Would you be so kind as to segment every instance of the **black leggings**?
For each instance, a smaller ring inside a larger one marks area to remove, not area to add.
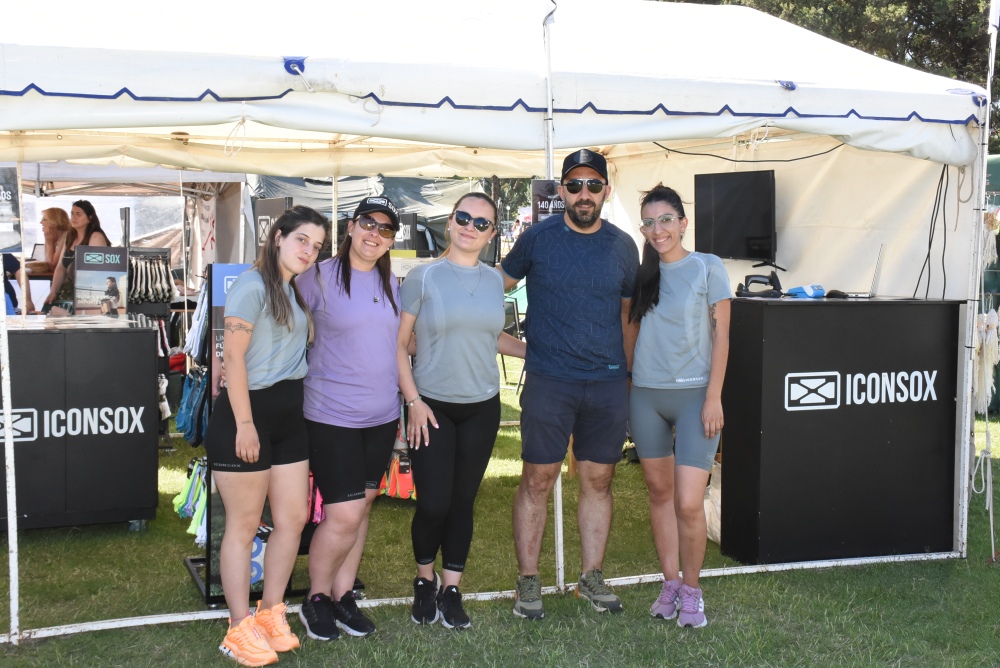
[[[409,450],[417,498],[416,508],[411,527],[412,542],[416,563],[425,565],[434,562],[440,548],[444,569],[460,572],[464,570],[472,539],[474,518],[474,502],[491,456],[499,428],[500,414],[500,400],[499,394],[482,402],[462,404],[425,399],[425,403],[432,409],[439,425],[438,429],[431,428],[430,446]]]

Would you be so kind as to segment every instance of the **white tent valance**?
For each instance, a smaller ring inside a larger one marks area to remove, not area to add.
[[[141,23],[134,20],[133,6],[119,0],[65,8],[39,23],[33,2],[14,0],[0,29],[0,131],[0,160],[82,160],[175,166],[289,175],[386,173],[430,175],[539,175],[538,158],[517,153],[544,149],[547,55],[541,24],[552,10],[551,73],[556,148],[727,137],[763,126],[835,137],[857,148],[891,151],[954,165],[969,165],[976,157],[975,127],[985,108],[985,90],[883,61],[748,8],[637,1],[563,0],[518,0],[489,4],[447,0],[430,5],[379,0],[363,3],[336,1],[310,7],[309,13],[279,12],[261,0],[241,3],[239,12],[206,3],[179,2],[151,10]],[[225,30],[163,30],[159,16],[197,15],[202,26],[225,26]],[[234,159],[221,150],[232,132],[229,148],[244,147]]]

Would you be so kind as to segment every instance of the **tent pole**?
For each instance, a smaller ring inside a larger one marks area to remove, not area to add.
[[[551,26],[554,21],[554,14],[557,8],[555,0],[551,0],[554,6],[543,21],[543,31],[546,59],[546,114],[544,120],[545,132],[545,161],[546,179],[554,179],[554,155],[553,102],[551,56]],[[555,538],[556,576],[557,588],[561,591],[565,591],[564,536],[562,486],[562,475],[561,468],[553,489]]]
[[[337,255],[338,247],[339,209],[339,195],[338,178],[335,174],[332,178],[331,199],[332,208],[331,219],[331,251],[333,255]]]
[[[245,183],[240,183],[240,210],[239,217],[240,221],[239,226],[239,261],[241,264],[245,262],[245,240],[246,226],[243,221],[244,221],[245,217],[243,209],[243,200],[244,190],[246,186]]]
[[[15,466],[10,369],[8,322],[5,307],[0,312],[0,390],[2,394],[6,488],[10,602],[10,641],[15,645],[19,644],[20,637],[19,620],[19,563]],[[17,179],[19,194],[19,215],[23,219],[23,198],[20,197],[21,163],[17,164]]]
[[[554,21],[554,14],[557,8],[555,0],[552,0],[554,7],[546,16],[543,22],[543,30],[546,59],[546,115],[544,119],[545,149],[545,178],[550,180],[554,178],[554,153],[553,100],[551,54],[551,26]]]
[[[985,267],[982,260],[987,234],[985,224],[986,202],[986,173],[988,161],[990,120],[992,105],[992,83],[996,55],[997,35],[1000,28],[1000,1],[992,0],[990,4],[988,23],[989,46],[986,83],[985,81],[986,96],[983,108],[980,135],[980,159],[976,166],[977,185],[976,198],[978,228],[974,236],[973,262],[972,266],[977,279],[979,307],[968,320],[966,343],[967,350],[972,344],[972,336],[977,314],[986,312],[985,295]],[[987,409],[986,418],[986,447],[983,455],[985,459],[984,465],[986,504],[989,516],[991,547],[989,560],[994,563],[997,558],[992,487],[992,454],[990,450],[989,425],[989,413]],[[967,462],[974,457],[974,443],[969,443],[974,421],[974,404],[971,400],[971,391],[963,393],[970,404],[964,415],[969,421],[968,427],[963,430],[963,450],[968,452],[962,459]],[[970,497],[968,487],[972,485],[971,476],[967,474],[964,478],[964,487],[961,500],[965,502],[963,515],[964,520],[960,524],[961,553],[967,553],[967,535],[968,527],[967,516]],[[967,356],[965,361],[967,369],[971,366],[971,356]],[[987,369],[988,373],[992,374],[994,369]]]

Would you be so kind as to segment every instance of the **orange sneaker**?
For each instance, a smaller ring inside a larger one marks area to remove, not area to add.
[[[278,661],[277,655],[267,642],[259,631],[252,616],[248,616],[237,626],[229,629],[225,638],[219,648],[225,655],[233,659],[240,665],[257,667],[272,664]]]
[[[257,630],[275,652],[284,652],[294,650],[300,647],[299,639],[291,630],[286,617],[286,607],[284,603],[280,603],[269,609],[262,609],[259,600],[255,616]]]

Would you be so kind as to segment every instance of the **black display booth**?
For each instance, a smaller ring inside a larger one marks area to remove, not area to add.
[[[158,470],[157,331],[122,319],[93,327],[65,317],[66,329],[27,325],[30,329],[8,328],[11,379],[18,519],[18,528],[37,528],[154,519],[158,500],[157,475]],[[6,498],[0,495],[0,523],[6,527]]]
[[[209,493],[205,519],[206,531],[205,554],[185,558],[185,565],[208,605],[225,604],[221,582],[219,564],[219,552],[225,528],[225,510],[220,496],[213,488],[211,477],[212,470],[210,464],[206,483]],[[225,304],[228,291],[234,280],[253,265],[247,264],[230,264],[216,263],[207,266],[204,287],[208,292],[208,303],[210,307],[208,345],[212,346],[212,354],[208,355],[208,373],[210,378],[218,378],[223,348]],[[259,599],[262,594],[264,577],[263,560],[271,527],[269,507],[266,502],[261,524],[251,550],[251,577],[250,596],[251,600]],[[294,572],[286,588],[286,593],[290,596],[306,594],[307,583],[296,581]],[[306,554],[314,525],[308,525],[303,534],[299,554]]]
[[[771,300],[735,299],[732,308],[730,356],[722,397],[727,419],[722,446],[726,475],[722,489],[721,552],[747,565],[952,551],[955,547],[959,406],[958,396],[964,303],[949,301],[884,300]]]

